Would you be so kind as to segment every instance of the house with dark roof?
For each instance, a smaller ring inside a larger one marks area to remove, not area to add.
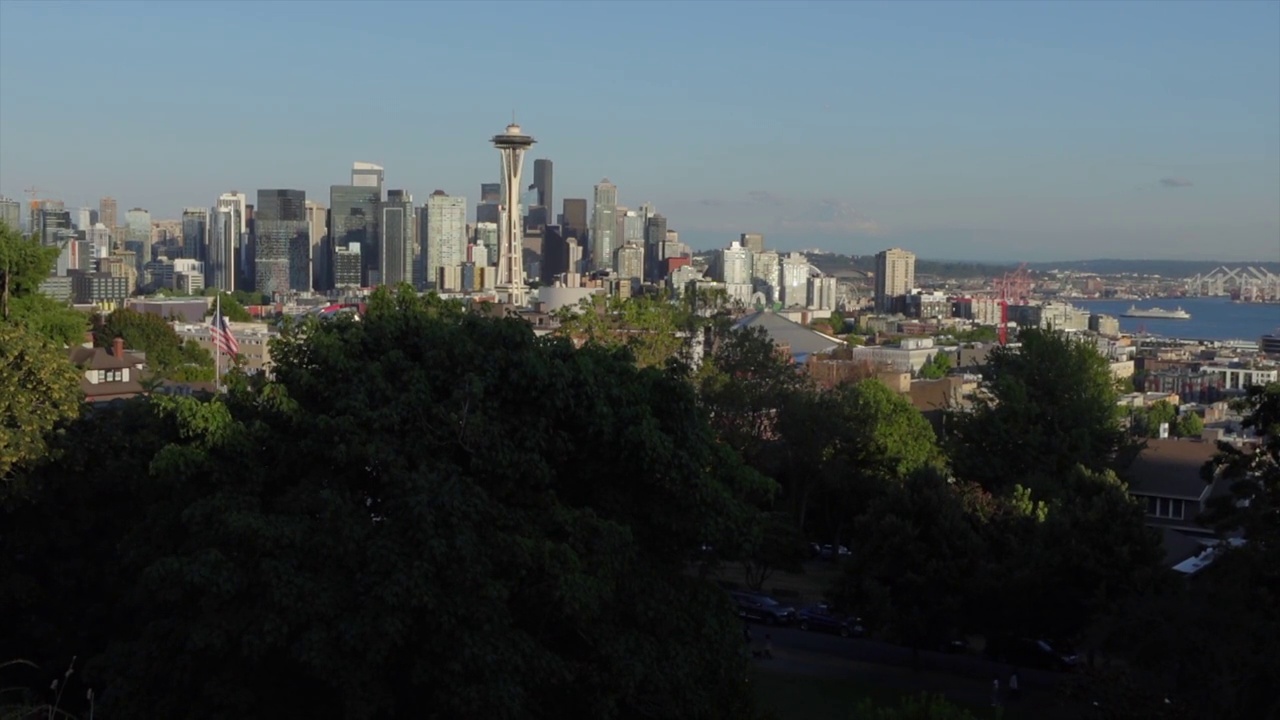
[[[91,342],[83,345],[70,348],[69,355],[71,363],[81,369],[83,373],[80,383],[86,402],[96,403],[128,398],[144,394],[145,390],[142,385],[144,360],[139,356],[125,351],[123,338],[115,338],[110,348],[95,347]]]
[[[1202,471],[1217,453],[1217,443],[1205,438],[1149,439],[1129,466],[1126,473],[1130,494],[1145,504],[1146,524],[1160,532],[1167,566],[1183,572],[1188,563],[1203,556],[1217,544],[1214,531],[1199,524],[1197,520],[1206,509],[1210,499],[1229,492],[1229,483],[1216,473],[1207,482]],[[1195,564],[1198,570],[1205,561]]]

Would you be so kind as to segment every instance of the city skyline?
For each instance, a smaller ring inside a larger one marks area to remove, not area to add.
[[[703,4],[646,14],[671,31],[657,47],[643,27],[612,22],[632,11],[626,5],[534,4],[505,7],[529,39],[521,48],[471,48],[463,31],[492,9],[460,5],[396,6],[406,22],[387,28],[376,5],[263,6],[250,23],[212,13],[201,3],[162,5],[5,2],[0,11],[0,194],[23,201],[33,185],[72,207],[96,207],[102,195],[170,220],[233,189],[294,188],[322,200],[359,159],[386,167],[386,185],[424,198],[436,187],[467,198],[479,183],[499,180],[487,138],[510,113],[539,136],[538,157],[555,161],[555,198],[587,198],[603,176],[617,184],[620,207],[652,202],[698,250],[725,247],[742,232],[762,232],[778,250],[810,248],[865,255],[898,245],[926,258],[1035,261],[1111,257],[1239,261],[1280,259],[1280,5],[1259,3],[1062,5],[954,4],[754,4],[742,6],[726,27],[716,6]],[[426,65],[447,61],[469,70],[428,83],[431,93],[387,93],[369,119],[293,113],[316,77],[339,87],[383,83],[320,52],[337,36],[369,27],[380,59]],[[310,31],[285,39],[302,62],[268,85],[235,84],[236,103],[183,90],[192,77],[244,75],[264,58],[251,39],[284,21],[305,23]],[[555,93],[532,81],[497,97],[483,81],[497,68],[537,49]],[[32,23],[59,29],[60,49],[38,74],[22,71],[21,58],[42,55]],[[424,48],[411,30],[429,11],[433,27],[458,28]],[[241,33],[243,53],[212,53],[220,31]],[[557,27],[572,29],[576,43],[537,43],[539,34]],[[606,41],[587,31],[604,22],[624,33]],[[432,93],[448,93],[465,102],[434,103]],[[600,82],[610,76],[635,78],[622,85]]]

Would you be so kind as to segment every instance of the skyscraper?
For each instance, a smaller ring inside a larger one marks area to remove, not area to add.
[[[563,201],[563,210],[560,221],[563,237],[573,237],[583,241],[587,239],[589,227],[587,221],[587,200],[579,198],[568,198]]]
[[[98,210],[86,207],[78,208],[76,223],[76,229],[83,231],[90,229],[97,221]]]
[[[378,209],[380,192],[376,187],[348,185],[333,185],[330,192],[329,234],[331,244],[335,251],[339,248],[349,249],[353,244],[360,247],[359,259],[364,263],[360,283],[366,286],[372,284],[371,280],[377,280],[380,266],[376,264],[378,248],[374,246],[377,240]],[[344,262],[354,262],[357,258],[353,253],[344,257]],[[349,272],[349,265],[344,267],[344,272]]]
[[[140,208],[134,208],[126,211],[126,222],[128,235],[125,241],[125,249],[134,252],[135,268],[138,274],[139,285],[145,286],[149,283],[149,279],[145,277],[144,266],[152,260],[152,226],[151,215],[147,210]]]
[[[327,208],[318,202],[307,200],[305,206],[310,246],[311,286],[313,290],[326,290],[330,288],[332,280],[331,271],[332,249],[327,237]]]
[[[118,222],[117,200],[109,196],[105,196],[100,199],[99,204],[99,221],[110,230],[114,232]],[[120,243],[120,237],[115,240]]]
[[[304,191],[289,189],[269,189],[258,191],[255,213],[256,249],[254,267],[255,291],[267,295],[291,291],[305,291],[311,288],[311,271],[309,261],[310,236],[307,222]]]
[[[243,193],[227,193],[220,196],[210,213],[209,244],[205,266],[206,273],[205,286],[228,292],[232,292],[238,289],[237,280],[239,269],[238,257],[245,223],[243,213],[245,205]]]
[[[500,152],[503,192],[496,288],[505,294],[507,303],[522,306],[525,300],[525,285],[523,265],[523,225],[520,213],[520,193],[524,154],[536,141],[513,122],[507,126],[504,133],[493,137],[491,141]]]
[[[536,159],[533,166],[534,178],[531,188],[536,190],[536,204],[546,209],[549,221],[554,206],[553,191],[553,162],[548,159]]]
[[[615,253],[615,265],[619,277],[623,279],[630,279],[636,282],[642,281],[644,274],[644,250],[642,246],[633,242],[626,242]]]
[[[376,188],[380,199],[384,180],[384,168],[375,164],[357,161],[353,163],[351,186]]]
[[[612,267],[615,245],[616,223],[616,211],[618,200],[617,187],[606,178],[594,187],[594,200],[590,235],[591,251],[590,266],[592,270],[608,269]]]
[[[424,246],[422,250],[425,282],[439,289],[440,268],[461,267],[466,255],[466,198],[449,196],[441,190],[436,190],[424,203],[423,214],[426,226]]]
[[[764,252],[764,238],[763,234],[757,233],[742,233],[740,236],[740,244],[752,253]]]
[[[897,297],[907,295],[915,285],[915,254],[899,248],[891,248],[876,254],[875,287],[875,310],[880,313],[888,313],[894,311]]]
[[[182,218],[182,257],[203,262],[206,258],[208,241],[209,214],[207,209],[195,207],[188,207],[183,209]]]
[[[496,267],[499,249],[499,241],[500,231],[497,223],[477,223],[475,227],[475,243],[485,249],[483,267]]]
[[[644,247],[646,255],[646,270],[648,274],[647,280],[655,281],[664,278],[663,262],[666,258],[663,251],[667,233],[667,219],[662,215],[656,212],[649,216],[646,222]]]
[[[388,190],[386,201],[382,204],[380,222],[382,246],[380,254],[381,258],[381,277],[383,285],[392,286],[402,283],[415,284],[414,274],[415,264],[415,219],[412,196],[403,190]]]

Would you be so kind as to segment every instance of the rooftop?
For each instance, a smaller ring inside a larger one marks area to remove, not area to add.
[[[1210,485],[1202,477],[1201,470],[1217,453],[1216,443],[1200,439],[1171,439],[1149,439],[1128,469],[1130,491],[1135,494],[1199,501],[1209,493]]]

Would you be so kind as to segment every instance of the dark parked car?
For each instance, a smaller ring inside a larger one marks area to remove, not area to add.
[[[789,624],[795,621],[796,613],[795,608],[785,605],[766,595],[757,593],[734,591],[730,594],[737,607],[739,616],[745,619],[755,620],[769,624]]]
[[[1056,646],[1048,641],[1024,638],[1001,638],[994,645],[989,653],[1000,662],[1032,668],[1064,672],[1076,669],[1079,665],[1079,659],[1077,655],[1064,647]]]
[[[861,618],[841,612],[828,604],[818,604],[800,610],[797,616],[800,629],[834,633],[844,637],[865,637],[866,631]]]

